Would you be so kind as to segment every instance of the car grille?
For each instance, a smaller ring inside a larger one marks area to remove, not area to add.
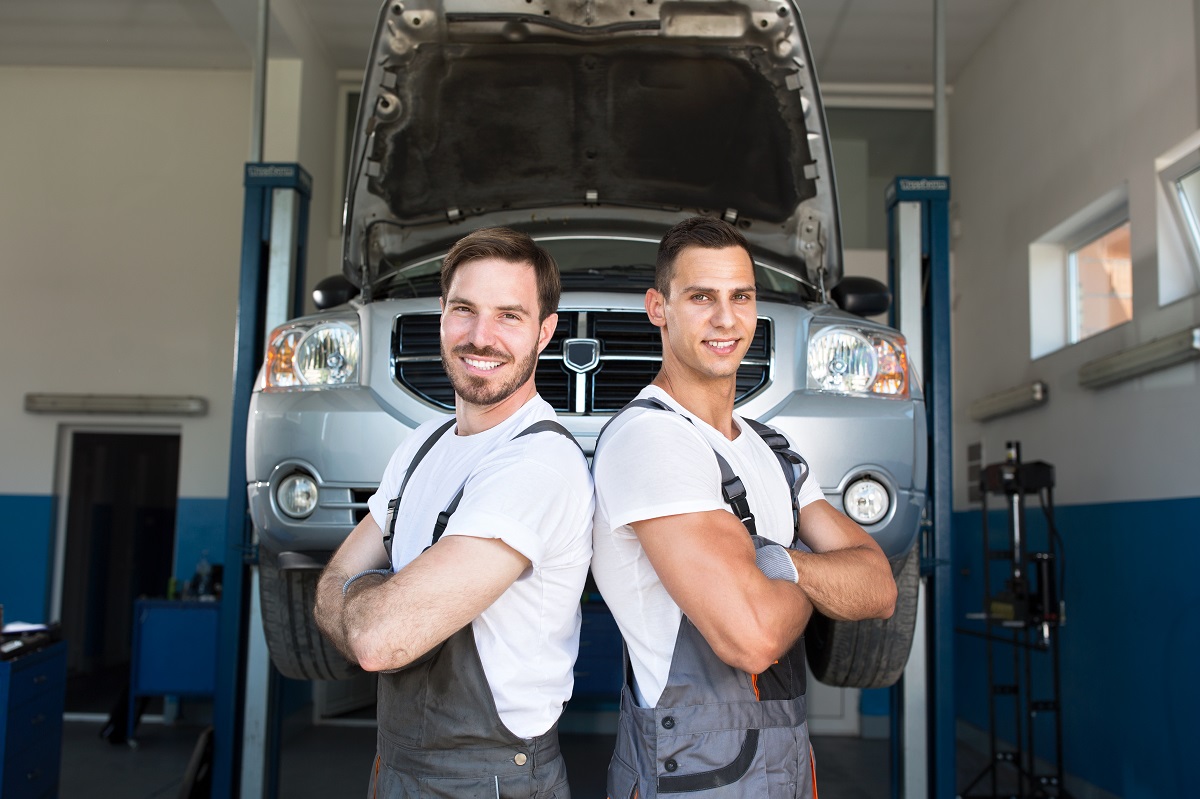
[[[539,360],[535,375],[538,391],[559,413],[584,415],[613,413],[620,409],[657,375],[661,362],[660,334],[642,311],[560,311],[557,328]],[[426,313],[397,315],[392,336],[393,375],[397,383],[426,402],[451,411],[454,406],[454,393],[440,361],[439,315]],[[737,403],[752,397],[770,382],[772,321],[760,316],[754,338],[737,375]],[[599,357],[592,359],[580,358],[593,352]]]

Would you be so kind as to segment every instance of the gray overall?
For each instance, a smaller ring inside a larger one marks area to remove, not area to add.
[[[556,725],[537,738],[523,739],[510,732],[501,721],[476,648],[472,627],[467,625],[414,664],[402,670],[379,675],[377,755],[370,783],[368,797],[445,799],[569,799],[566,769],[560,751]],[[390,504],[384,535],[389,557],[399,499],[416,466],[440,436],[454,424],[452,419],[432,435],[414,457],[398,496]],[[438,540],[463,494],[462,488],[440,517],[431,544]],[[518,436],[551,430],[571,437],[557,422],[541,421],[520,432]]]
[[[683,617],[678,630],[668,680],[655,708],[639,707],[633,693],[631,670],[626,656],[626,680],[621,692],[619,725],[615,752],[608,769],[608,799],[653,799],[677,794],[696,799],[732,799],[736,797],[807,799],[815,796],[815,779],[806,719],[806,678],[803,638],[774,665],[760,675],[749,675],[722,662],[687,617]],[[740,482],[723,457],[717,454],[725,499],[746,526],[757,547],[768,541],[754,534],[754,522]],[[771,445],[795,489],[806,476],[807,464],[787,447],[786,439],[767,426],[750,424]],[[673,411],[655,400],[637,400],[630,405]]]

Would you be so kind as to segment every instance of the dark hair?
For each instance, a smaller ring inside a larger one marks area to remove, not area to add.
[[[545,320],[549,315],[557,311],[561,290],[561,280],[558,266],[548,251],[538,245],[526,233],[503,227],[478,229],[456,242],[447,254],[442,264],[440,283],[443,298],[447,297],[454,274],[460,266],[471,261],[486,258],[494,258],[511,263],[530,264],[535,270],[539,308],[539,321]]]
[[[741,247],[754,263],[748,241],[734,226],[720,219],[696,216],[675,224],[665,235],[659,245],[655,269],[655,289],[667,298],[671,279],[674,275],[675,262],[680,254],[689,247],[697,247],[707,249],[721,249],[729,247]]]

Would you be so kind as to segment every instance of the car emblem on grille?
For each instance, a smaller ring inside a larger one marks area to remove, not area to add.
[[[593,369],[599,364],[599,343],[596,339],[578,338],[564,340],[562,346],[564,364],[571,370],[578,373],[583,373]]]

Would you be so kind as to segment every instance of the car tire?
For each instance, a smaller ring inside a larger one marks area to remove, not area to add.
[[[897,682],[908,660],[916,621],[919,580],[919,548],[914,546],[908,554],[892,562],[893,575],[897,584],[897,597],[895,611],[889,619],[871,619],[854,622],[832,620],[819,613],[814,613],[805,634],[806,656],[813,675],[823,683],[837,687],[872,688],[889,687]]]
[[[320,633],[312,614],[320,571],[316,569],[279,569],[276,555],[260,549],[259,578],[263,625],[271,660],[284,677],[302,680],[342,680],[362,674],[362,669],[349,662]]]

